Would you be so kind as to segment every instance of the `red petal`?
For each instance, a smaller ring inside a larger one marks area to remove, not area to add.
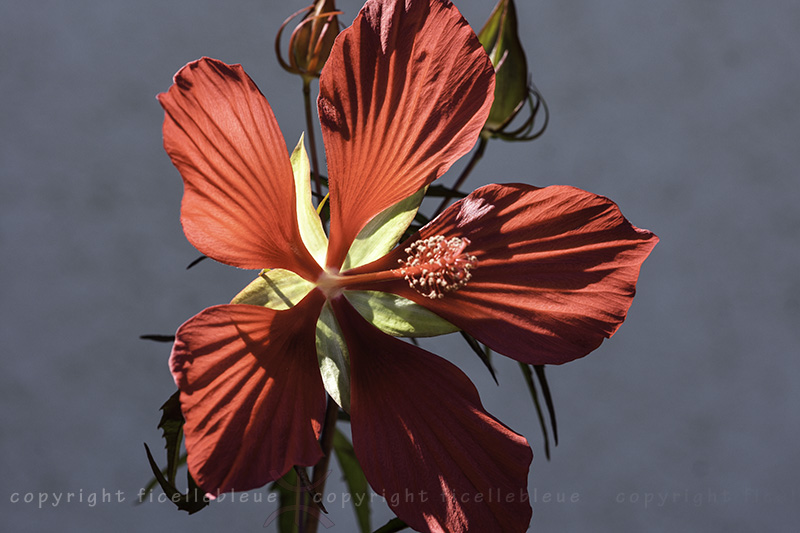
[[[185,184],[181,220],[187,239],[202,253],[226,264],[249,269],[281,267],[314,277],[315,263],[301,243],[295,211],[295,197],[293,175],[287,148],[269,104],[240,65],[231,65],[209,58],[202,58],[183,67],[176,75],[170,90],[157,96],[166,113],[163,128],[165,149],[182,176]]]
[[[490,185],[479,189],[452,206],[405,243],[381,260],[362,268],[369,271],[396,268],[398,259],[404,259],[404,248],[416,239],[434,236],[469,238],[471,243],[464,252],[477,257],[477,266],[472,272],[473,278],[463,287],[436,300],[425,298],[402,281],[372,288],[395,293],[416,301],[472,335],[497,352],[530,364],[560,364],[588,354],[614,333],[624,320],[633,298],[641,264],[659,240],[653,233],[631,226],[611,200],[572,187],[556,186],[541,189],[525,185]]]
[[[170,360],[171,371],[181,392],[180,401],[186,421],[184,427],[189,470],[199,486],[212,496],[232,489],[242,491],[260,487],[284,474],[294,465],[314,465],[323,454],[317,441],[325,411],[325,394],[317,362],[314,330],[323,298],[317,290],[292,309],[281,311],[247,305],[224,305],[208,308],[182,325],[178,331]]]
[[[396,515],[417,531],[455,532],[526,531],[531,515],[526,481],[533,454],[525,438],[515,433],[484,411],[475,387],[457,367],[433,354],[385,334],[368,324],[342,297],[332,303],[347,343],[351,359],[351,424],[354,449],[361,466],[372,487],[385,498]]]
[[[331,240],[327,264],[339,268],[350,245],[360,229],[375,215],[417,191],[443,174],[451,164],[473,147],[489,113],[494,93],[494,72],[490,61],[469,25],[450,2],[439,0],[369,0],[351,26],[339,35],[321,75],[318,105],[326,151],[331,193]]]

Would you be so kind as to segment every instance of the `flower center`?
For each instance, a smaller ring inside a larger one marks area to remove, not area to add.
[[[404,260],[400,260],[400,273],[413,289],[424,296],[433,299],[442,298],[445,293],[455,291],[464,286],[472,277],[471,270],[477,267],[477,258],[464,252],[470,241],[466,238],[453,237],[447,240],[442,236],[434,236],[415,242],[404,250],[409,256]]]
[[[330,300],[339,297],[344,290],[378,290],[374,285],[404,278],[414,290],[426,297],[433,299],[442,298],[446,293],[455,291],[464,286],[472,277],[471,270],[477,267],[477,258],[464,252],[470,241],[466,238],[453,237],[447,240],[442,236],[435,236],[418,240],[404,250],[408,255],[405,260],[397,260],[401,268],[389,270],[356,274],[341,274],[336,270],[322,270],[315,284]]]

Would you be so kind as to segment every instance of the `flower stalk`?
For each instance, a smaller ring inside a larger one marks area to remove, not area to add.
[[[303,77],[303,95],[306,124],[306,130],[309,141],[310,149],[310,158],[312,170],[312,176],[315,186],[315,191],[317,196],[320,201],[322,200],[322,186],[320,178],[319,168],[315,138],[315,133],[311,102],[310,89],[311,79]]]
[[[311,481],[312,487],[314,487],[320,499],[324,496],[325,483],[327,478],[334,436],[338,419],[339,407],[333,399],[329,396],[327,401],[325,421],[320,440],[320,445],[322,449],[323,455],[319,462],[314,466]],[[318,528],[319,520],[316,514],[309,513],[307,515],[306,533],[316,533]]]

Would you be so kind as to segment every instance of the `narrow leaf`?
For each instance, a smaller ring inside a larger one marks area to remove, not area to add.
[[[432,185],[428,187],[426,195],[428,197],[460,198],[464,198],[468,194],[442,185]]]
[[[534,365],[533,367],[542,389],[542,393],[549,413],[551,426],[554,436],[554,442],[556,446],[558,443],[558,435],[556,418],[554,405],[547,380],[545,374],[544,365]]]
[[[522,371],[525,380],[528,387],[536,409],[539,422],[544,438],[545,457],[549,460],[550,458],[550,453],[548,433],[538,396],[535,384],[533,380],[530,366],[520,362],[519,365]]]
[[[144,503],[149,495],[158,484],[158,479],[154,476],[145,486],[139,496],[138,504]],[[187,454],[183,453],[179,458],[178,467],[182,466],[186,464]],[[167,474],[168,466],[161,469],[162,476]]]
[[[201,256],[191,262],[186,268],[187,270],[190,269],[198,264],[204,260],[208,258],[206,257],[208,256],[202,255]]]
[[[175,339],[174,335],[147,334],[146,334],[144,335],[140,335],[140,339],[144,340],[148,340],[158,342],[172,343]]]
[[[470,347],[481,360],[489,371],[496,384],[499,384],[493,367],[491,363],[490,354],[488,350],[484,350],[484,348],[475,338],[463,331],[460,331],[461,335],[467,342]]]
[[[370,510],[368,494],[369,489],[366,478],[358,462],[352,445],[345,435],[337,429],[334,435],[333,448],[347,484],[361,533],[367,533],[371,532],[370,517]]]
[[[398,518],[393,518],[383,526],[373,533],[392,533],[400,531],[409,527],[406,524]]]

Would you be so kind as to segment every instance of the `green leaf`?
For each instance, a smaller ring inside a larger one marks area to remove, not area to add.
[[[404,337],[430,337],[456,332],[458,328],[426,308],[410,300],[393,294],[375,291],[345,291],[345,297],[368,322],[389,335]]]
[[[542,393],[549,413],[551,427],[553,431],[555,445],[558,445],[558,435],[556,418],[554,406],[549,386],[545,374],[544,365],[532,365],[542,389]]]
[[[175,335],[148,334],[140,335],[140,339],[144,340],[148,340],[158,342],[167,342],[172,343],[175,339]]]
[[[186,463],[186,453],[181,454],[181,446],[183,438],[182,428],[184,423],[184,419],[181,411],[178,390],[161,406],[162,416],[157,427],[162,430],[162,436],[165,441],[165,447],[167,451],[167,466],[159,470],[166,483],[174,488],[178,468]],[[145,487],[140,502],[144,501],[145,497],[150,494],[155,486],[161,482],[156,475]]]
[[[491,363],[491,351],[487,346],[483,346],[473,337],[464,331],[460,331],[461,334],[475,354],[480,358],[489,371],[495,382],[495,383],[499,385],[494,368]]]
[[[429,185],[426,195],[428,197],[458,198],[463,198],[467,196],[467,193],[462,192],[443,185]]]
[[[406,524],[398,518],[393,518],[383,526],[373,533],[393,533],[409,528]]]
[[[307,249],[320,265],[324,267],[327,252],[328,240],[326,236],[319,216],[313,204],[310,184],[311,178],[309,160],[304,145],[304,135],[300,139],[290,157],[293,170],[295,185],[296,209],[301,237]]]
[[[264,528],[277,520],[278,529],[279,533],[297,533],[298,529],[298,521],[300,509],[298,499],[303,493],[298,487],[298,482],[297,475],[294,469],[290,469],[284,476],[271,484],[269,490],[278,494],[278,509],[267,518],[264,524]]]
[[[208,257],[204,255],[201,255],[190,263],[186,268],[187,270],[192,268],[204,260]]]
[[[145,486],[139,496],[139,500],[140,501],[136,502],[140,504],[145,502],[147,498],[153,490],[159,483],[157,478],[153,477]],[[187,454],[183,453],[180,457],[178,463],[178,467],[185,465],[187,460]],[[166,476],[169,467],[165,467],[161,469],[162,475]]]
[[[528,75],[526,58],[519,38],[516,11],[513,0],[500,0],[492,12],[488,20],[478,35],[479,39],[491,60],[496,72],[495,97],[486,126],[490,130],[499,130],[511,121],[523,106],[528,94]]]
[[[184,422],[184,418],[182,414],[179,396],[181,391],[176,391],[160,408],[163,414],[158,426],[162,431],[162,436],[165,441],[165,445],[167,452],[167,467],[166,471],[167,479],[171,485],[175,485],[176,472],[180,462],[181,445],[183,440],[183,433],[182,429]]]
[[[316,327],[316,343],[318,360],[324,386],[329,395],[344,411],[349,412],[350,406],[350,371],[349,354],[340,328],[329,302],[326,302],[321,311]]]
[[[367,264],[382,257],[392,249],[397,243],[414,218],[425,195],[426,188],[422,188],[414,194],[392,206],[377,215],[360,231],[349,250],[342,268],[343,271]]]
[[[293,272],[283,269],[269,269],[261,272],[259,276],[232,299],[231,304],[244,304],[257,305],[279,310],[288,309],[298,303],[316,286]]]
[[[209,504],[209,500],[205,498],[201,491],[187,471],[189,490],[186,495],[180,493],[173,484],[169,483],[159,468],[153,457],[147,444],[144,444],[148,460],[152,470],[159,484],[169,500],[175,504],[178,508],[191,514],[198,512]]]
[[[352,445],[345,435],[337,429],[334,435],[333,448],[343,473],[349,491],[361,532],[366,533],[371,532],[369,497],[368,499],[369,487],[366,478],[355,455]]]
[[[181,446],[183,438],[183,433],[182,429],[184,421],[180,405],[178,390],[161,406],[162,416],[158,426],[162,431],[162,436],[166,442],[165,446],[167,450],[167,466],[161,470],[156,463],[147,444],[144,444],[148,460],[155,477],[155,482],[151,481],[144,490],[141,502],[147,494],[149,494],[157,482],[168,497],[178,508],[192,514],[207,506],[209,502],[204,493],[196,484],[187,470],[188,493],[184,495],[176,488],[175,481],[178,467],[186,463],[186,454],[181,454]]]
[[[526,364],[519,362],[519,365],[533,400],[544,439],[545,455],[548,460],[550,459],[550,450],[548,433],[538,396],[535,384],[534,383],[530,366]]]

